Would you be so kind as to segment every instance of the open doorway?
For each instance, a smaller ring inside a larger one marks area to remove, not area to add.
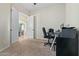
[[[24,35],[25,29],[24,31],[25,27],[25,24],[21,23],[19,25],[19,37]]]
[[[21,12],[19,12],[19,30],[18,34],[19,38],[26,39],[27,37],[27,15]]]
[[[35,33],[36,35],[35,30],[35,24],[36,26],[35,21],[35,17],[33,15],[29,16],[23,13],[19,12],[19,34],[18,32],[19,38],[25,39],[29,38],[27,39],[35,39]]]
[[[17,41],[19,37],[20,38],[22,38],[19,40],[30,39],[35,39],[36,34],[35,29],[36,29],[35,24],[36,26],[35,21],[35,17],[32,15],[28,16],[28,15],[18,11],[16,8],[12,8],[11,11],[11,13],[12,17],[11,15],[10,28],[10,38],[11,38],[10,42],[11,44]]]

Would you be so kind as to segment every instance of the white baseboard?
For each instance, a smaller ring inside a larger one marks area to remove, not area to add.
[[[9,44],[3,48],[1,50],[0,48],[0,52],[8,48],[17,41],[19,40],[16,40],[14,41],[10,44]]]
[[[6,49],[10,47],[10,45],[9,45],[5,47],[1,49],[0,48],[0,52],[1,52]]]

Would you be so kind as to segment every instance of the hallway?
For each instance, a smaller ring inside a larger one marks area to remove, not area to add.
[[[43,46],[45,41],[46,40],[36,39],[38,40],[34,39],[22,39],[21,41],[21,37],[17,42],[13,44],[8,48],[1,52],[0,51],[0,55],[5,56],[55,56],[56,52],[52,50],[52,51],[49,50],[49,46]]]

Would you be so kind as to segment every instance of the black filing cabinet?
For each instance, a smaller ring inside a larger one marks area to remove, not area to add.
[[[56,42],[56,46],[57,44],[56,49],[56,56],[77,56],[78,54],[78,35],[76,29],[63,29],[59,36],[58,38],[57,36]]]

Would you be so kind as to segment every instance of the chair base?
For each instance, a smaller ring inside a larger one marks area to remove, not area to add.
[[[44,46],[49,45],[51,48],[52,43],[44,43]]]
[[[52,43],[44,43],[44,46],[49,45],[51,48]],[[55,46],[56,44],[55,42],[54,47],[54,52],[56,50]]]

